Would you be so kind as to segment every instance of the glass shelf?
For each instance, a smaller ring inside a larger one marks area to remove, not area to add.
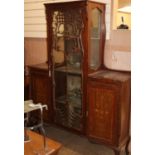
[[[61,96],[57,98],[54,100],[59,103],[66,104],[66,96]]]
[[[101,38],[97,37],[91,37],[91,40],[99,40]]]
[[[81,107],[81,96],[76,97],[74,96],[67,96],[69,97],[65,96],[61,96],[61,97],[56,98],[56,102],[63,103],[61,104],[66,104],[67,103],[72,105],[73,106],[77,107]]]
[[[63,37],[68,39],[68,38],[72,39],[76,39],[80,37],[79,35],[70,35],[58,34],[54,34],[53,37]]]
[[[55,71],[64,72],[74,74],[81,75],[82,74],[82,70],[81,69],[77,67],[78,68],[74,67],[66,66],[61,66],[63,67],[59,67],[55,68]]]

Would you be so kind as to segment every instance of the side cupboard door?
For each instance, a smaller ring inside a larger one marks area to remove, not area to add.
[[[87,104],[88,102],[87,109],[87,135],[90,139],[109,144],[116,144],[117,139],[118,130],[117,126],[119,117],[118,110],[119,107],[118,102],[119,96],[117,87],[113,84],[103,84],[102,82],[90,81],[89,80],[87,87]]]

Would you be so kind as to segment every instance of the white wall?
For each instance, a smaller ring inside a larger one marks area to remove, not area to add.
[[[46,22],[45,13],[45,9],[43,4],[46,3],[65,2],[70,1],[74,1],[72,0],[24,0],[24,37],[44,38],[46,38],[47,37],[46,32]],[[111,0],[93,0],[91,1],[96,1],[104,3],[106,3],[106,38],[109,39],[110,35],[110,22],[111,4]],[[81,1],[79,0],[74,0],[77,1]]]

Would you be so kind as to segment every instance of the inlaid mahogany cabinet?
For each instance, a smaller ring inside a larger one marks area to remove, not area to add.
[[[92,141],[102,143],[107,145],[114,149],[116,155],[118,155],[121,149],[125,144],[129,136],[130,97],[130,74],[107,70],[104,66],[104,47],[106,30],[105,29],[105,4],[86,0],[80,0],[82,1],[64,2],[54,2],[45,4],[47,27],[47,46],[48,62],[44,64],[46,68],[41,65],[31,66],[30,72],[31,76],[31,98],[37,101],[48,105],[49,110],[45,117],[48,122],[52,122],[62,127],[85,135]]]
[[[46,104],[48,106],[48,110],[43,113],[43,116],[44,122],[50,123],[52,122],[52,118],[53,112],[51,102],[52,101],[51,96],[51,90],[50,79],[48,75],[48,67],[46,63],[42,63],[44,64],[41,64],[30,66],[30,96],[29,98],[33,100],[34,103],[39,103]]]
[[[130,75],[127,73],[122,73],[114,71],[104,70],[105,71],[100,71],[96,73],[89,75],[87,86],[87,104],[88,102],[87,108],[88,112],[87,113],[87,134],[90,140],[97,142],[104,143],[110,146],[114,149],[115,153],[115,154],[119,154],[121,150],[126,144],[129,138],[129,132],[130,110]]]
[[[87,80],[88,74],[97,71],[103,67],[103,56],[105,37],[105,5],[100,3],[82,0],[82,1],[67,2],[59,3],[45,4],[47,24],[47,37],[48,59],[49,76],[51,79],[52,84],[51,91],[52,101],[51,103],[54,110],[54,123],[77,132],[83,133],[85,132],[86,110],[86,102]]]

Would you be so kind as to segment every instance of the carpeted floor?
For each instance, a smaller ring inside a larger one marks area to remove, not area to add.
[[[104,145],[95,144],[88,141],[86,137],[82,137],[78,135],[72,133],[65,130],[63,130],[54,126],[49,126],[45,125],[45,129],[48,137],[61,143],[62,143],[63,147],[60,150],[58,155],[114,155],[114,152],[110,149],[109,148],[104,146]],[[125,154],[124,150],[121,154],[121,155],[125,155]]]

